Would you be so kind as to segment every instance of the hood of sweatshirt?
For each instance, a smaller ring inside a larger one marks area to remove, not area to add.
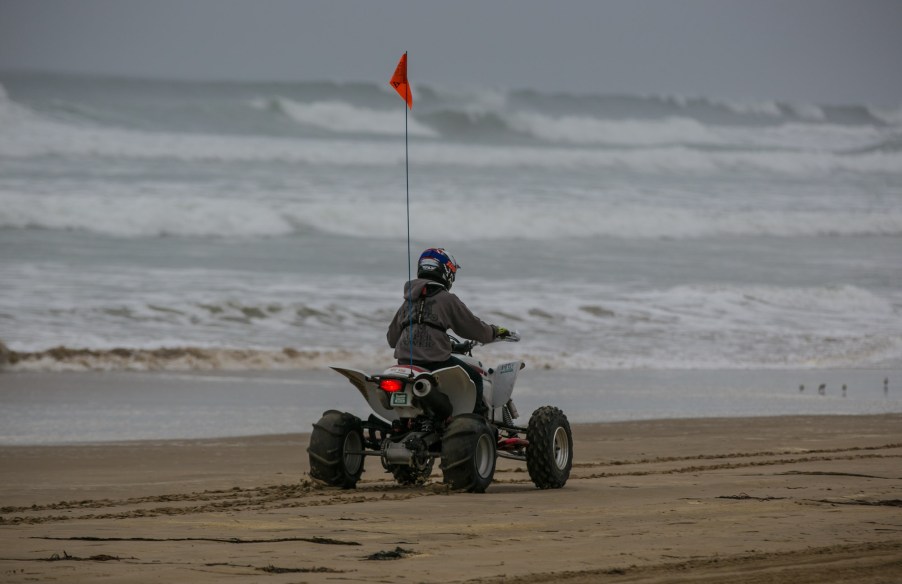
[[[446,289],[443,285],[431,280],[423,278],[419,278],[407,282],[404,287],[404,299],[414,301],[418,300],[422,297],[426,297],[431,296]]]

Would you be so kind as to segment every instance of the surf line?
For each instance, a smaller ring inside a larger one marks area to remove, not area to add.
[[[408,110],[412,109],[413,100],[407,75],[407,54],[406,50],[400,59],[390,80],[390,84],[404,100],[406,105],[404,109],[405,131],[405,179],[406,201],[407,243],[407,256],[408,282],[412,282],[411,263],[410,212],[409,179],[409,163]],[[408,309],[408,335],[410,359],[410,376],[413,377],[413,368],[412,313],[412,295],[410,290],[407,296]]]

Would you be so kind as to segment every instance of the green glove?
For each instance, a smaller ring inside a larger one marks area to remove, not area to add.
[[[508,337],[510,335],[510,331],[504,327],[496,326],[495,329],[495,337],[501,339]]]

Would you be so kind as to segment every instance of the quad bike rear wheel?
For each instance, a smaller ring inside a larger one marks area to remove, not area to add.
[[[322,481],[330,485],[348,489],[354,488],[363,471],[364,465],[364,443],[361,420],[351,414],[333,410],[325,411],[320,420],[314,424],[308,449],[311,477]]]
[[[561,488],[567,483],[572,466],[573,449],[572,433],[567,417],[560,409],[550,406],[544,406],[537,409],[530,418],[527,429],[527,439],[529,444],[526,450],[527,468],[530,478],[539,489]]]
[[[442,438],[441,466],[445,483],[450,484],[452,489],[480,493],[484,492],[493,479],[496,461],[496,439],[493,431],[483,417],[473,414],[463,414],[454,418],[448,426]]]

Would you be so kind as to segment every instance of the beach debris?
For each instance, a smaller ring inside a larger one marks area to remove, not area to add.
[[[345,545],[356,546],[363,545],[358,542],[352,541],[339,540],[335,539],[317,536],[310,538],[306,538],[303,540],[312,543],[327,545]]]
[[[327,545],[337,545],[358,546],[363,545],[358,542],[334,539],[320,536],[306,537],[292,537],[257,539],[227,538],[194,537],[172,538],[126,537],[107,537],[85,536],[55,537],[43,536],[34,539],[103,542],[117,541],[164,542],[175,542],[202,541],[219,543],[240,544],[278,543],[289,542],[304,542]]]
[[[787,498],[785,497],[776,497],[772,496],[758,497],[749,495],[745,493],[741,493],[737,495],[719,496],[715,498],[722,499],[745,500],[767,501],[778,500],[782,500]]]
[[[299,568],[286,568],[270,565],[265,567],[257,567],[256,569],[264,572],[277,574],[292,573],[344,573],[344,571],[325,567]]]
[[[272,565],[261,567],[255,566],[248,564],[239,564],[228,562],[211,562],[203,564],[208,567],[215,567],[220,566],[244,568],[253,568],[256,570],[274,574],[293,573],[345,573],[345,570],[340,570],[324,567],[300,568],[285,568]]]
[[[873,500],[857,499],[818,499],[813,502],[835,505],[851,505],[878,506],[902,507],[902,499]]]
[[[401,559],[415,554],[416,553],[412,550],[405,549],[398,546],[393,550],[385,551],[380,551],[370,555],[364,559],[368,560],[380,561]]]
[[[62,556],[56,553],[52,554],[49,558],[43,559],[38,561],[46,561],[50,562],[59,561],[118,561],[122,559],[137,559],[132,557],[126,558],[104,554],[100,554],[87,557],[81,557],[70,555],[64,550]]]

